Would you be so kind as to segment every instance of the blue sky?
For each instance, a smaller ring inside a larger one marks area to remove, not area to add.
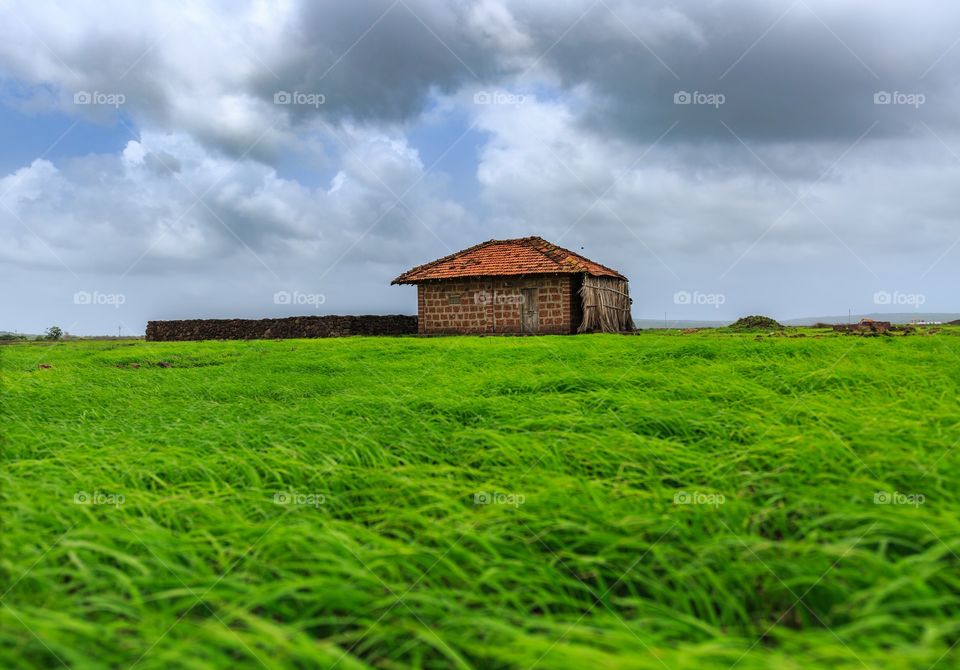
[[[9,3],[0,7],[0,289],[0,329],[39,332],[54,323],[76,334],[143,332],[147,319],[335,313],[413,313],[415,290],[388,282],[409,267],[487,239],[539,235],[616,268],[631,278],[635,318],[728,319],[760,311],[780,318],[879,311],[960,311],[954,292],[960,267],[958,90],[954,75],[960,62],[960,10],[939,3],[851,2],[568,2],[482,0],[471,4],[418,1],[350,3],[293,1],[277,5],[207,2],[184,7],[160,2]],[[281,290],[306,296],[298,306],[274,302]]]
[[[52,162],[93,153],[119,153],[131,138],[128,130],[119,124],[88,122],[57,110],[26,111],[7,104],[0,106],[0,142],[4,148],[0,158],[0,171],[7,175],[43,155]]]

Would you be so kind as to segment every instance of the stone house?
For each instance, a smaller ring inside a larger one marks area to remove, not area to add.
[[[618,331],[633,330],[627,279],[616,271],[537,237],[506,240],[491,240],[409,270],[393,280],[392,284],[410,284],[418,287],[418,329],[420,334],[562,334],[592,331]]]

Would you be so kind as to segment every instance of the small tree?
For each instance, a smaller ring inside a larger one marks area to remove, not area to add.
[[[61,328],[57,326],[52,326],[46,330],[45,335],[45,339],[54,341],[59,340],[63,337],[63,332]]]

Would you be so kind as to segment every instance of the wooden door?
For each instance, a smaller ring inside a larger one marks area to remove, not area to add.
[[[535,334],[539,332],[538,288],[523,288],[521,291],[522,298],[521,311],[521,332],[527,334]]]

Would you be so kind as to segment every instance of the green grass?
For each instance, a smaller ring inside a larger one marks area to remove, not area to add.
[[[81,342],[0,346],[3,467],[0,478],[0,667],[143,668],[705,668],[950,668],[960,659],[960,506],[960,330],[945,328],[935,335],[903,337],[761,337],[713,332],[534,338],[349,339],[187,343]],[[925,497],[921,504],[874,504],[878,491]],[[277,504],[277,493],[306,504]],[[474,504],[481,491],[499,502]],[[76,504],[83,491],[99,504]],[[704,504],[677,504],[684,494]]]

